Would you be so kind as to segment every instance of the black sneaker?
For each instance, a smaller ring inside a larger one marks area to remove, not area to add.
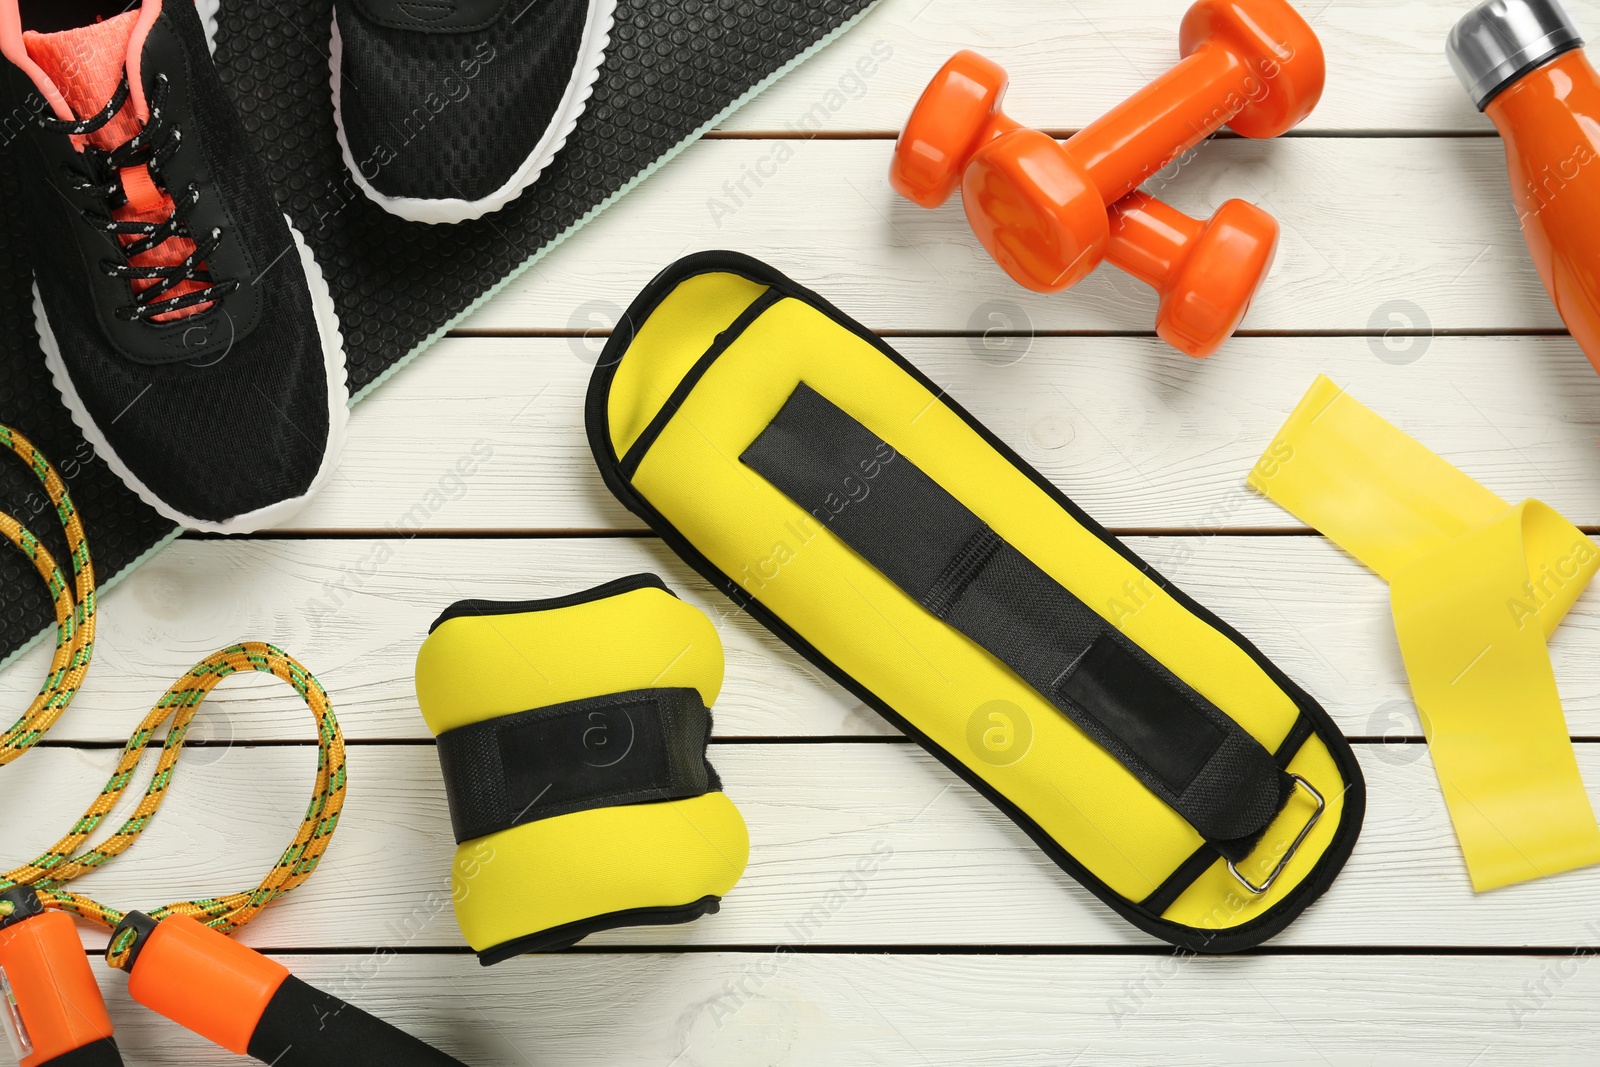
[[[99,454],[132,490],[162,514],[190,528],[243,533],[284,519],[308,501],[331,473],[343,439],[348,403],[344,354],[333,304],[315,260],[274,201],[213,66],[203,16],[215,17],[216,0],[146,0],[130,7],[126,0],[0,0],[0,43],[13,101],[32,100],[37,119],[20,154],[37,169],[26,184],[24,207],[31,219],[36,323],[49,368],[72,416]]]
[[[615,0],[335,0],[330,63],[336,128],[346,165],[362,192],[390,213],[412,221],[435,224],[460,222],[499,210],[529,187],[563,147],[585,107],[602,64],[613,21]]]

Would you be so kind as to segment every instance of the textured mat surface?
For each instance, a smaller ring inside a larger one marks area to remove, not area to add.
[[[352,394],[367,389],[455,321],[510,275],[762,83],[872,5],[868,0],[620,0],[610,48],[589,106],[568,146],[532,189],[502,212],[455,227],[421,227],[391,217],[362,197],[341,163],[332,114],[328,59],[332,0],[223,0],[216,58],[280,203],[312,246],[334,293],[344,332]],[[3,218],[0,258],[0,420],[30,436],[61,470],[81,510],[101,583],[118,575],[173,532],[171,525],[122,487],[77,431],[48,378],[33,325],[30,274],[22,219],[13,210]],[[53,623],[46,589],[19,553],[0,554],[0,662]],[[47,501],[18,461],[0,455],[0,508],[22,519],[64,560],[66,551]],[[18,204],[18,135],[33,109],[25,101],[7,100],[0,116],[0,204]]]

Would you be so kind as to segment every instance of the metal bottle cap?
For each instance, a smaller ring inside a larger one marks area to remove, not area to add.
[[[1526,72],[1561,53],[1584,44],[1576,26],[1558,0],[1487,0],[1460,19],[1453,27],[1446,41],[1446,56],[1480,112],[1496,94]]]

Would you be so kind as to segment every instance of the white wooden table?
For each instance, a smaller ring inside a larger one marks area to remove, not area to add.
[[[164,686],[204,653],[241,638],[269,639],[297,653],[329,687],[351,745],[349,807],[317,877],[242,933],[301,974],[476,1065],[649,1065],[1593,1063],[1600,1054],[1600,869],[1473,895],[1412,710],[1380,580],[1244,487],[1245,472],[1319,371],[1507,498],[1539,497],[1590,529],[1600,525],[1600,381],[1565,334],[1529,263],[1508,198],[1500,143],[1449,73],[1441,47],[1460,0],[1309,0],[1302,6],[1328,52],[1328,92],[1304,129],[1273,143],[1221,138],[1157,180],[1164,198],[1195,214],[1237,195],[1274,211],[1284,228],[1277,264],[1237,340],[1201,363],[1153,339],[1154,295],[1106,268],[1069,293],[1038,297],[1015,286],[984,256],[955,205],[927,213],[896,199],[885,180],[891,139],[923,83],[955,48],[974,45],[1012,70],[1014,116],[1061,134],[1081,126],[1173,62],[1183,0],[886,0],[858,26],[553,253],[356,410],[341,476],[290,531],[240,540],[179,540],[104,597],[96,664],[78,701],[44,747],[6,770],[3,795],[38,818],[6,821],[0,839],[13,863],[53,840],[102,783],[122,739]],[[1372,794],[1364,836],[1332,891],[1264,950],[1232,958],[1187,958],[1133,930],[1079,888],[972,791],[716,595],[612,500],[595,473],[581,433],[580,400],[604,329],[650,276],[681,253],[728,247],[769,260],[880,331],[1094,515],[1253,640],[1315,695],[1355,741]],[[438,770],[412,695],[412,660],[430,619],[453,599],[553,596],[640,569],[654,570],[717,619],[730,662],[711,755],[752,829],[751,867],[719,915],[685,926],[612,932],[563,955],[529,956],[484,970],[463,947],[448,901],[449,828]],[[166,810],[132,853],[79,884],[116,905],[141,906],[254,884],[298,821],[314,764],[309,717],[281,686],[242,678],[206,705]],[[1552,653],[1585,778],[1600,801],[1600,603],[1591,591],[1554,639]],[[128,1002],[119,975],[104,979],[130,1064],[224,1064],[232,1059]],[[48,662],[39,648],[0,675],[3,706],[23,707]],[[890,856],[863,886],[845,876],[874,849]],[[1571,0],[1579,23],[1600,34],[1600,0]],[[747,169],[768,175],[748,196],[729,196]],[[476,452],[479,469],[463,480],[456,461]]]

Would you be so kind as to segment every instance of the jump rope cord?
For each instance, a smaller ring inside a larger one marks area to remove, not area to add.
[[[0,875],[0,891],[24,884],[34,887],[42,903],[114,929],[126,914],[62,887],[127,850],[146,829],[165,798],[191,721],[205,699],[223,679],[246,670],[268,673],[294,686],[317,720],[318,768],[309,808],[293,839],[274,867],[253,890],[169,904],[147,912],[154,920],[184,914],[226,934],[241,928],[271,902],[296,888],[310,876],[331,840],[346,796],[344,740],[329,699],[319,682],[291,656],[268,643],[245,642],[214,653],[198,663],[168,689],[126,743],[114,774],[70,832],[32,862]],[[12,429],[0,425],[0,442],[27,464],[41,482],[65,530],[75,579],[70,586],[51,553],[15,518],[0,511],[0,531],[33,562],[54,598],[58,635],[49,675],[31,705],[0,738],[0,765],[16,759],[39,741],[75,697],[92,658],[96,614],[94,574],[80,519],[60,475],[30,441]],[[159,726],[169,721],[155,773],[132,815],[100,846],[79,852],[124,794]],[[125,967],[136,932],[126,928],[106,950],[109,964]],[[0,918],[14,906],[0,900]]]

